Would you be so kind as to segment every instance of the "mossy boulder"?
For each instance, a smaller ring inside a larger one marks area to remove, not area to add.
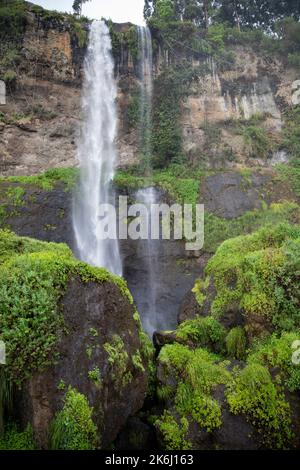
[[[196,312],[192,308],[190,317],[194,317],[195,313],[199,315],[211,315],[222,323],[226,328],[244,327],[247,334],[248,341],[252,342],[254,338],[266,336],[274,331],[291,331],[296,327],[300,326],[299,270],[300,266],[300,226],[283,223],[273,227],[267,226],[252,234],[227,240],[219,248],[216,253],[210,260],[205,269],[205,278],[197,281],[192,292],[198,305]],[[186,310],[184,316],[188,317]]]
[[[161,351],[158,360],[158,397],[163,411],[155,420],[158,437],[162,447],[168,450],[209,449],[260,449],[299,448],[299,425],[300,425],[298,372],[288,363],[287,354],[292,354],[292,346],[289,342],[292,338],[274,339],[269,344],[259,348],[250,354],[245,363],[221,355],[217,355],[204,348],[190,348],[181,344],[166,345]],[[274,368],[269,368],[264,353],[268,349],[269,362],[278,366],[275,374]],[[280,358],[276,360],[275,348]]]
[[[96,439],[92,439],[91,447],[106,447],[113,441],[128,417],[141,408],[148,390],[148,380],[153,350],[151,345],[141,328],[138,314],[135,309],[132,298],[123,280],[99,268],[94,268],[75,259],[66,245],[42,242],[27,238],[19,237],[9,231],[0,231],[0,337],[6,344],[8,361],[5,370],[5,380],[15,387],[14,413],[24,427],[30,424],[39,447],[46,448],[50,445],[51,430],[58,413],[67,405],[68,412],[79,408],[70,404],[70,390],[74,391],[77,402],[90,408],[90,416],[93,424],[89,427],[93,436],[93,425],[96,429]],[[87,439],[79,440],[72,435],[73,442],[84,442],[84,449],[88,446]],[[69,448],[70,443],[64,441],[58,448]],[[53,442],[60,442],[57,435]]]

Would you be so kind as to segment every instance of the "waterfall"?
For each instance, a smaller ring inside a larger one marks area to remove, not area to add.
[[[103,21],[94,21],[91,26],[89,34],[89,42],[84,65],[84,79],[82,105],[84,117],[79,140],[77,154],[80,166],[80,181],[73,200],[73,224],[78,258],[95,266],[104,267],[115,274],[122,275],[122,269],[117,238],[104,240],[101,236],[100,209],[100,204],[114,203],[115,196],[111,184],[113,178],[116,158],[116,152],[114,143],[117,130],[117,117],[116,104],[117,90],[114,78],[114,66],[111,51],[111,41],[108,28]]]
[[[144,163],[147,171],[151,173],[151,145],[152,123],[152,103],[153,81],[152,41],[151,33],[148,27],[138,26],[138,37],[140,57],[139,66],[139,71],[141,83],[140,106],[140,151],[144,158]]]
[[[159,242],[155,240],[151,240],[151,229],[150,218],[151,204],[158,203],[157,191],[153,186],[139,190],[136,194],[136,201],[145,204],[148,209],[148,240],[141,242],[144,255],[147,284],[144,295],[143,304],[139,306],[144,328],[150,336],[153,332],[161,327],[161,317],[157,311],[157,277],[156,275],[158,267],[157,259]],[[151,174],[152,167],[151,162],[152,110],[153,74],[152,49],[152,40],[149,28],[140,26],[138,32],[140,59],[139,68],[141,85],[140,102],[140,152],[143,158],[143,164],[148,175]]]

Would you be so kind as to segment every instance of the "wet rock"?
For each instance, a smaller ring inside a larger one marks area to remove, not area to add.
[[[232,172],[225,172],[213,175],[206,178],[202,189],[201,197],[202,201],[205,205],[206,210],[215,214],[222,218],[229,219],[241,216],[246,212],[255,209],[261,209],[262,203],[260,192],[261,188],[266,184],[268,177],[263,175],[252,176],[249,181],[246,181],[241,174]]]
[[[170,332],[166,331],[155,331],[153,335],[153,340],[154,346],[157,352],[158,353],[163,346],[167,344],[171,344],[175,342],[176,340],[176,335],[175,331]]]
[[[143,421],[138,417],[130,417],[125,426],[121,431],[118,436],[114,444],[116,450],[150,450],[152,451],[157,448],[156,436],[153,428],[148,424]]]
[[[18,400],[18,416],[25,425],[30,422],[33,427],[35,437],[40,447],[48,448],[49,427],[55,414],[62,406],[62,398],[66,392],[57,386],[63,381],[66,388],[70,385],[88,398],[89,404],[94,408],[93,419],[97,426],[102,448],[106,448],[115,438],[130,416],[134,414],[142,407],[147,390],[147,364],[142,362],[143,366],[137,368],[132,361],[132,357],[142,346],[139,336],[138,323],[133,319],[134,307],[113,282],[98,283],[94,282],[83,282],[76,277],[69,280],[66,292],[61,301],[61,307],[67,332],[62,334],[58,347],[59,357],[55,365],[48,367],[45,371],[36,373],[24,385]],[[109,354],[103,344],[110,344],[120,356],[115,363],[111,362]],[[100,382],[95,384],[88,375],[96,366],[100,371]],[[113,345],[116,337],[120,338],[121,349]],[[123,379],[126,374],[129,380]]]

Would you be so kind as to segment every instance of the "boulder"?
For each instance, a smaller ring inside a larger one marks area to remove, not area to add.
[[[143,405],[148,389],[149,360],[153,352],[152,345],[141,329],[139,317],[124,281],[103,269],[93,268],[76,260],[66,246],[46,243],[20,237],[0,231],[0,245],[5,250],[0,250],[0,276],[4,294],[1,309],[0,333],[7,346],[8,362],[8,378],[18,386],[13,415],[25,426],[31,424],[38,447],[44,449],[48,448],[52,425],[58,413],[62,410],[68,389],[75,391],[87,400],[93,421],[97,429],[97,447],[107,448],[131,415],[135,414]],[[6,307],[7,303],[11,306],[11,313]],[[30,282],[35,287],[28,288]]]

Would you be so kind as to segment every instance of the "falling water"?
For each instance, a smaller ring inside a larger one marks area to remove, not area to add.
[[[139,190],[136,194],[136,198],[137,202],[145,204],[148,209],[148,239],[142,243],[143,247],[147,285],[144,296],[143,303],[140,308],[144,329],[151,335],[153,332],[161,327],[161,317],[158,313],[157,308],[157,273],[158,265],[157,261],[159,241],[151,240],[151,229],[150,218],[151,204],[158,203],[157,196],[157,192],[154,186]],[[147,174],[151,175],[151,156],[152,116],[153,69],[152,54],[152,42],[151,33],[148,27],[138,27],[140,59],[140,76],[141,84],[140,107],[140,151],[143,157],[143,161]]]
[[[139,26],[138,29],[139,47],[140,55],[140,70],[139,70],[141,82],[140,109],[140,151],[144,158],[144,163],[147,171],[151,173],[151,145],[152,123],[152,103],[153,81],[152,41],[151,34],[149,27]]]
[[[115,196],[111,184],[114,173],[116,154],[114,143],[117,129],[117,121],[116,102],[117,91],[113,72],[114,66],[111,51],[111,41],[108,28],[103,21],[94,21],[91,26],[89,36],[89,42],[84,67],[84,81],[82,105],[84,116],[81,132],[81,136],[78,143],[78,158],[80,165],[80,180],[78,189],[74,197],[73,212],[73,222],[77,251],[79,258],[93,265],[106,268],[113,273],[121,275],[122,269],[119,252],[118,239],[103,240],[101,236],[100,204],[114,203]]]

